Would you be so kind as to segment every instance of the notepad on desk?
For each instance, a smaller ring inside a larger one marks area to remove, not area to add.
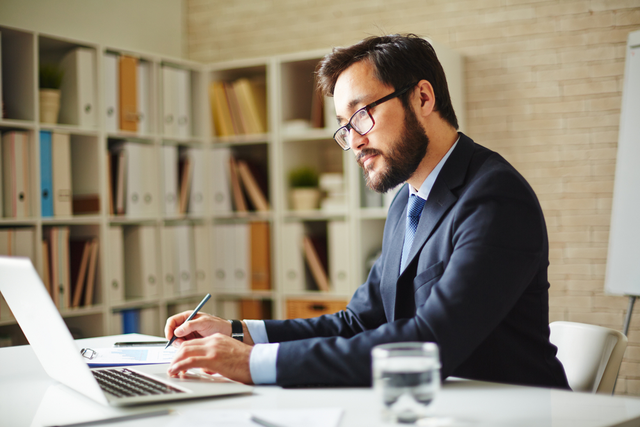
[[[165,350],[163,347],[153,346],[138,346],[130,348],[123,347],[107,348],[82,348],[81,353],[90,367],[126,366],[135,365],[158,364],[167,364],[171,362],[176,352],[176,347],[170,347]]]

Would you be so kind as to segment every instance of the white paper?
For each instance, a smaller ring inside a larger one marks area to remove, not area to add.
[[[288,409],[254,410],[249,411],[245,410],[181,410],[169,427],[179,427],[183,426],[194,427],[209,427],[213,425],[217,427],[257,427],[261,425],[251,420],[252,415],[277,427],[338,427],[343,410],[340,408],[302,408],[300,409]]]
[[[165,350],[163,346],[137,346],[133,347],[97,348],[87,349],[84,355],[90,367],[117,366],[137,365],[148,364],[166,364],[171,363],[176,352],[176,348],[171,346]]]

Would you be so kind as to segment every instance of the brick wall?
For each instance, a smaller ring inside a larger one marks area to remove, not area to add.
[[[550,292],[551,320],[565,320],[590,323],[622,329],[627,303],[626,298],[607,296],[603,293],[627,33],[640,29],[640,0],[547,1],[543,0],[252,0],[187,0],[188,55],[192,59],[208,62],[293,52],[351,44],[367,36],[396,32],[412,32],[429,37],[464,54],[466,59],[468,134],[478,142],[498,151],[519,169],[536,190],[546,215],[551,247]],[[617,394],[640,395],[640,308],[638,303],[630,328],[629,342],[616,390]]]

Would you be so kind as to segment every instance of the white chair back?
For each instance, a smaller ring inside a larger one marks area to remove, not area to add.
[[[612,394],[627,343],[627,337],[619,331],[594,325],[561,321],[550,323],[550,340],[558,349],[557,357],[563,364],[569,384],[573,391],[578,391],[603,394]]]

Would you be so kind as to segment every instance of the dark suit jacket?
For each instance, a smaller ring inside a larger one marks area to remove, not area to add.
[[[281,342],[277,357],[277,383],[284,386],[309,385],[371,385],[371,348],[377,344],[402,341],[436,342],[440,349],[443,378],[450,376],[507,383],[569,388],[563,368],[556,356],[556,349],[549,341],[548,312],[548,240],[542,211],[534,192],[522,176],[502,157],[460,134],[460,140],[439,174],[424,208],[405,270],[399,271],[404,234],[408,191],[403,187],[390,207],[384,230],[382,254],[373,267],[366,282],[357,289],[345,311],[312,319],[274,320],[265,321],[269,342]]]

